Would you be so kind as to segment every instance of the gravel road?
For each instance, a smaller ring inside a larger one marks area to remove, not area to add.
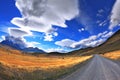
[[[94,55],[93,59],[89,61],[86,65],[79,69],[75,72],[61,79],[57,79],[60,80],[120,80],[120,66],[116,63],[108,59],[102,57],[98,55]]]

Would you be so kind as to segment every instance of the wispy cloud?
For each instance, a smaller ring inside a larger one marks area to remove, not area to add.
[[[83,28],[77,30],[80,32],[85,31],[85,29]]]
[[[76,49],[80,48],[93,47],[97,46],[101,44],[108,38],[113,34],[113,32],[109,32],[105,31],[106,32],[100,33],[97,35],[93,35],[88,38],[80,40],[81,41],[76,41],[69,39],[64,39],[60,41],[58,41],[54,44],[61,46],[62,47],[66,47]]]
[[[25,42],[23,42],[25,41],[21,39],[23,38],[18,37],[20,38],[16,38],[12,36],[5,36],[3,42],[2,40],[1,44],[4,44],[12,47],[18,49],[22,49],[26,47],[27,46]]]
[[[73,47],[71,45],[74,43],[76,43],[76,41],[68,39],[63,39],[63,40],[55,42],[55,44],[60,46],[63,47]]]
[[[42,44],[38,42],[32,42],[34,41],[30,42],[25,42],[28,48],[29,47],[38,47],[36,46]]]
[[[3,42],[1,41],[5,40],[5,36],[1,36],[0,38],[0,42]]]
[[[49,34],[46,33],[44,37],[44,41],[54,41],[54,37],[57,37],[58,35],[58,33],[57,32],[53,32]]]
[[[114,5],[111,13],[110,24],[109,29],[111,30],[115,27],[120,24],[120,0],[116,0],[115,4]]]
[[[64,53],[69,52],[64,50],[66,49],[60,48],[51,48],[45,51],[49,53],[52,52],[57,52]]]
[[[21,28],[9,28],[9,33],[11,36],[18,37],[22,37],[27,36],[30,35],[28,36],[32,35],[32,32],[28,31],[30,30],[25,30]]]

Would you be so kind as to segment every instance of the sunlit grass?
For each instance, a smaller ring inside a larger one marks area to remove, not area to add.
[[[9,53],[6,49],[0,48],[0,62],[5,65],[10,66],[8,67],[22,68],[32,70],[41,68],[39,69],[48,69],[52,68],[52,69],[54,68],[55,69],[63,67],[68,67],[73,66],[82,62],[92,57],[93,56],[83,56],[85,57],[80,56],[76,57],[77,56],[64,56],[66,57],[62,56],[48,56],[44,55],[36,56],[21,54],[22,53],[16,50],[11,50]]]
[[[118,51],[114,51],[106,53],[103,55],[105,57],[116,60],[120,59],[120,50],[116,50]]]

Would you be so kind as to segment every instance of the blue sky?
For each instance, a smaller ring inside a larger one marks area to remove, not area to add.
[[[120,29],[120,4],[119,6],[120,1],[118,0],[28,0],[1,0],[0,3],[0,41],[1,41],[5,40],[5,36],[12,36],[16,38],[20,38],[27,46],[28,47],[37,47],[47,52],[67,52],[78,49],[89,47],[93,47],[97,46],[101,44],[115,32]]]

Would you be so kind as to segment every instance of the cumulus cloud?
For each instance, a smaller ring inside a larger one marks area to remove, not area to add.
[[[6,38],[0,43],[2,44],[10,46],[16,49],[22,49],[26,47],[27,46],[26,43],[21,39],[23,38],[18,37],[20,38],[16,38],[12,36],[7,36],[3,37]]]
[[[3,42],[1,41],[5,40],[5,36],[1,36],[0,38],[0,42]]]
[[[100,27],[107,25],[107,21],[109,20],[104,20],[102,23],[100,20],[99,25],[100,26],[102,26]]]
[[[86,29],[82,28],[77,30],[79,31],[80,32],[81,32],[85,30]]]
[[[64,28],[68,26],[65,23],[66,20],[70,20],[74,18],[79,14],[78,1],[79,0],[16,0],[16,6],[19,10],[22,16],[23,17],[16,17],[11,20],[12,23],[20,27],[20,28],[24,28],[24,27],[28,29],[26,30],[31,30],[36,31],[43,32],[48,34],[50,32],[48,31],[52,31],[53,32],[54,30],[52,26],[52,25],[61,26],[59,27],[64,27]],[[50,36],[49,38],[51,38],[51,35],[49,35]],[[55,35],[57,35],[56,33]],[[48,36],[47,34],[47,38]]]
[[[58,33],[56,32],[53,33],[54,36],[58,36]]]
[[[55,44],[63,47],[72,47],[70,46],[74,43],[76,43],[76,41],[68,39],[63,39],[63,40],[55,42]]]
[[[44,41],[53,41],[53,35],[49,34],[46,34],[44,37]]]
[[[78,48],[78,47],[82,48],[89,47],[93,47],[97,46],[101,44],[108,38],[113,34],[113,32],[109,32],[105,31],[103,33],[99,33],[98,35],[89,36],[91,37],[84,39],[72,44],[72,46],[71,44],[72,48]]]
[[[45,34],[44,39],[44,41],[54,41],[53,38],[59,35],[58,34],[57,32],[52,32],[54,33]]]
[[[99,10],[98,11],[99,15],[100,14],[104,13],[104,11],[105,10],[101,9]]]
[[[38,47],[36,46],[42,43],[37,42],[32,42],[34,41],[30,42],[26,42],[27,47],[35,47],[33,48]]]
[[[95,39],[96,40],[92,39],[94,40],[87,38],[89,39],[85,39],[80,41],[73,44],[72,43],[72,48],[80,48],[93,47],[97,46],[101,44],[106,40],[104,39],[97,39],[99,40]]]
[[[109,29],[111,30],[115,27],[120,24],[120,0],[116,0],[115,4],[114,5],[111,13],[110,24]]]
[[[33,34],[29,31],[26,31],[19,28],[9,28],[9,33],[11,36],[14,35],[14,37],[22,37],[27,35],[31,35]]]
[[[4,44],[12,47],[18,49],[23,49],[27,47],[38,47],[36,46],[41,44],[42,43],[32,41],[30,42],[26,41],[24,38],[20,37],[6,36],[1,36],[0,39],[1,44]]]
[[[60,41],[58,41],[54,44],[61,46],[62,47],[72,48],[75,49],[80,48],[93,47],[97,46],[101,44],[109,37],[114,33],[112,32],[104,31],[106,32],[100,33],[97,35],[93,35],[88,38],[80,40],[81,41],[76,41],[69,39],[64,39]]]
[[[48,53],[53,52],[66,53],[68,51],[66,51],[62,48],[51,48],[45,51]]]
[[[107,38],[113,35],[114,34],[111,30],[111,32],[109,32],[106,34],[102,35],[102,38]]]
[[[97,38],[97,36],[96,35],[92,35],[94,36],[90,36],[89,38],[84,39],[72,44],[72,46],[71,44],[72,48],[79,48],[77,47],[83,48],[90,47],[94,47],[96,42],[95,42]]]

